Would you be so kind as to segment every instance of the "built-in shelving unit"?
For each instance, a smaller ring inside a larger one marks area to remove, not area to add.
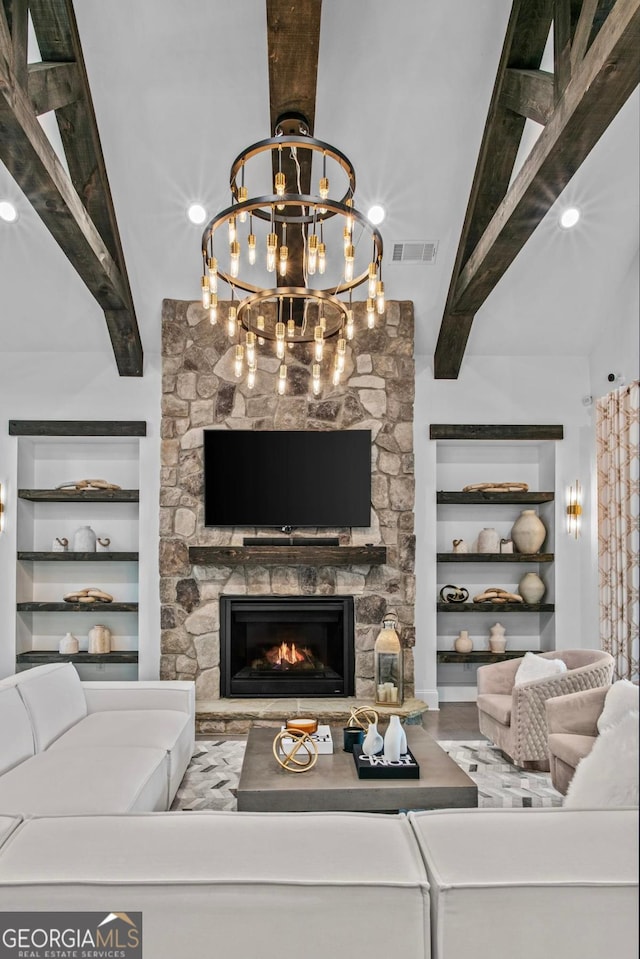
[[[138,661],[139,473],[139,441],[147,434],[144,421],[10,421],[9,432],[18,437],[17,582],[16,669],[23,669],[45,662],[74,662],[83,678],[136,678]],[[74,533],[80,526],[90,526],[101,540],[109,539],[108,549],[86,552],[72,550]],[[115,601],[86,604],[63,602],[64,594],[93,585],[113,595]],[[86,647],[91,626],[106,625],[112,633],[112,651],[107,654],[89,654]],[[119,489],[98,489],[56,488],[86,478],[99,478],[118,485]],[[81,650],[76,654],[59,654],[59,641],[68,631],[78,638]],[[66,550],[51,547],[64,538],[70,543]]]
[[[514,425],[432,424],[429,437],[436,442],[437,594],[445,586],[463,586],[471,597],[493,586],[516,593],[523,574],[535,570],[545,582],[546,592],[540,603],[437,603],[437,652],[439,693],[441,700],[475,698],[475,670],[478,664],[522,657],[527,650],[536,652],[555,648],[554,604],[555,444],[564,437],[562,425]],[[523,509],[535,509],[548,530],[542,553],[477,553],[477,536],[484,527],[494,527],[501,539],[511,539],[511,528]],[[490,626],[499,621],[506,629],[507,648],[504,654],[491,653],[488,642]],[[507,491],[463,490],[468,484],[527,483],[529,490]],[[475,646],[471,653],[459,653],[452,647],[460,630],[467,630]],[[453,552],[453,540],[464,539],[468,552]]]

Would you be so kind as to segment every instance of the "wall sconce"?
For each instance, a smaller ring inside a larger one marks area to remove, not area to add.
[[[567,532],[576,539],[579,537],[581,529],[582,507],[582,492],[580,482],[576,480],[575,485],[573,484],[569,487],[568,498],[568,504],[566,509],[567,519]]]

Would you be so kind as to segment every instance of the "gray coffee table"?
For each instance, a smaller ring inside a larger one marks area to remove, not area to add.
[[[283,812],[338,811],[388,812],[404,809],[439,809],[477,806],[477,786],[421,726],[405,726],[409,746],[420,766],[420,780],[363,780],[358,778],[352,755],[343,751],[342,728],[331,728],[335,752],[331,755],[320,755],[314,768],[301,774],[288,772],[278,766],[272,752],[272,745],[277,729],[253,726],[250,730],[237,793],[238,811]]]

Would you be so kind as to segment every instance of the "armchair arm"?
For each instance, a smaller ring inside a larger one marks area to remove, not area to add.
[[[603,709],[606,696],[610,687],[605,686],[566,694],[551,699],[546,702],[546,716],[549,733],[558,733],[591,736],[598,736],[597,721]]]
[[[130,681],[82,682],[89,713],[106,710],[164,709],[181,711],[195,716],[195,684],[190,681]]]
[[[478,694],[511,694],[514,684],[515,675],[523,659],[519,658],[480,666],[477,671],[477,686]]]

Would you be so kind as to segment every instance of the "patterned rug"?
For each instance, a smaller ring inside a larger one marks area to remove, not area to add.
[[[488,741],[440,741],[439,744],[478,785],[478,806],[483,807],[532,807],[561,806],[563,797],[552,787],[549,774],[524,771],[513,766]],[[236,792],[245,749],[246,741],[216,741],[198,741],[191,761],[171,807],[175,810],[236,810]]]

